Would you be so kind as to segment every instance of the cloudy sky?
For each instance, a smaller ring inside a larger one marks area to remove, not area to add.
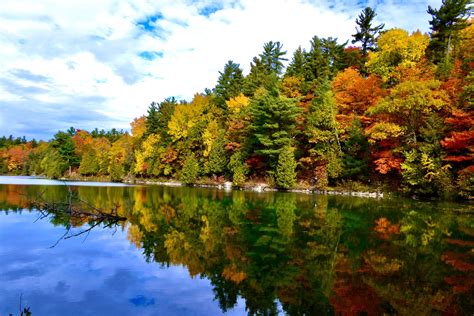
[[[172,96],[189,100],[194,93],[214,86],[219,72],[229,58],[239,64],[248,74],[250,59],[260,53],[264,43],[271,40],[282,42],[289,55],[300,45],[306,48],[313,35],[337,37],[341,42],[348,40],[355,31],[355,18],[366,5],[373,7],[378,12],[377,20],[386,24],[386,28],[401,27],[411,31],[418,29],[429,31],[427,6],[440,7],[441,0],[237,0],[227,1],[197,0],[0,0],[0,134],[50,139],[55,132],[72,126],[83,129],[104,128],[128,129],[130,120],[144,114],[150,102]]]

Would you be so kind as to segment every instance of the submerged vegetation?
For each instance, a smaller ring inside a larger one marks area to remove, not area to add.
[[[271,41],[264,44],[262,52],[251,61],[249,74],[245,75],[239,65],[230,60],[220,73],[215,87],[196,94],[191,101],[169,99],[151,104],[146,115],[135,119],[131,124],[131,134],[114,130],[107,132],[95,130],[91,132],[72,128],[66,132],[58,132],[49,143],[10,138],[0,138],[0,173],[45,175],[52,178],[75,174],[107,177],[115,181],[133,177],[177,179],[189,184],[206,179],[221,182],[228,180],[239,186],[247,181],[271,183],[284,190],[297,185],[321,189],[341,183],[353,182],[368,185],[386,185],[412,194],[428,196],[455,196],[470,199],[474,197],[474,117],[473,113],[474,69],[474,23],[469,18],[472,8],[471,0],[444,1],[439,10],[429,7],[431,34],[411,33],[397,28],[384,30],[384,24],[374,25],[376,13],[368,7],[357,18],[353,43],[361,46],[349,46],[331,37],[326,38],[312,37],[309,49],[297,48],[286,67],[287,53],[280,42]]]

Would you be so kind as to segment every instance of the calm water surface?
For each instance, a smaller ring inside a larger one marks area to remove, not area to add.
[[[376,200],[357,198],[278,193],[227,192],[207,189],[74,183],[68,188],[63,182],[17,177],[0,177],[0,315],[17,314],[21,296],[21,306],[29,307],[34,315],[208,315],[283,314],[296,315],[369,314],[431,315],[436,314],[473,315],[474,309],[474,218],[472,205],[448,203],[419,202],[397,199]]]

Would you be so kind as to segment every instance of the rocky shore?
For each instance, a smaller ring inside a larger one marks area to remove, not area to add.
[[[282,191],[265,183],[247,184],[240,187],[233,186],[232,182],[225,182],[223,183],[200,183],[189,185],[189,186],[205,188],[215,188],[228,191],[235,190],[240,190],[258,192],[273,192]],[[340,189],[336,190],[300,189],[291,189],[284,192],[289,192],[307,194],[318,194],[333,195],[350,196],[381,199],[379,198],[384,198],[384,193],[379,191],[356,191]],[[124,181],[124,183],[137,184],[153,185],[176,186],[183,186],[187,185],[178,181],[158,181],[147,179],[136,179]]]

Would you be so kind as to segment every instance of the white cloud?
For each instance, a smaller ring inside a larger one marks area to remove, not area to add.
[[[56,129],[65,129],[71,124],[79,128],[128,128],[128,124],[134,117],[144,114],[150,102],[173,96],[190,99],[194,93],[214,86],[220,70],[229,59],[235,60],[247,73],[252,57],[260,53],[263,43],[271,40],[282,41],[290,59],[293,51],[300,45],[308,47],[310,39],[315,35],[322,37],[337,37],[342,42],[349,39],[355,28],[355,19],[364,5],[371,5],[379,13],[378,20],[388,27],[402,27],[412,31],[418,28],[428,31],[427,4],[438,7],[441,0],[396,0],[356,2],[328,0],[290,0],[191,1],[138,1],[98,0],[69,1],[3,0],[0,15],[0,115],[0,134],[14,134],[50,138]],[[51,121],[47,129],[41,126],[51,113],[56,113],[58,121]],[[18,121],[8,127],[5,123],[5,117]],[[19,108],[32,110],[14,115]],[[157,56],[152,61],[140,56],[148,57]]]

